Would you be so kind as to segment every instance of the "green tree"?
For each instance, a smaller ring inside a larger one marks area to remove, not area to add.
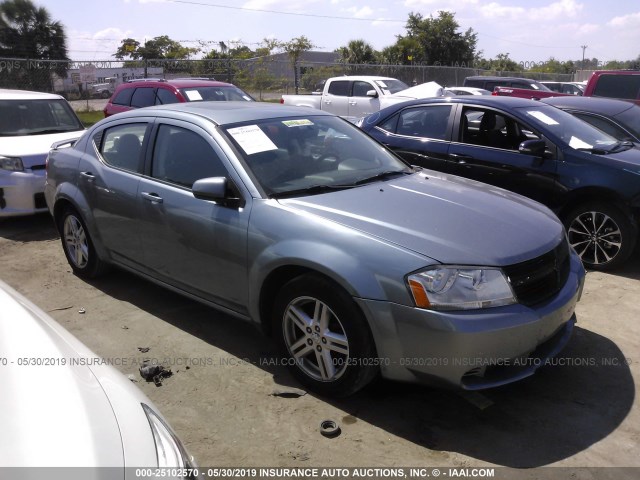
[[[531,72],[550,73],[568,74],[572,73],[577,69],[573,61],[562,62],[557,60],[553,57],[546,61],[529,69]]]
[[[192,55],[199,52],[200,48],[188,47],[184,47],[178,42],[173,40],[167,36],[163,35],[152,39],[142,44],[136,40],[131,38],[124,39],[113,56],[121,60],[129,58],[135,60],[168,59],[187,59]]]
[[[298,94],[299,88],[298,62],[303,53],[310,50],[316,46],[305,36],[303,35],[293,39],[288,42],[284,42],[280,43],[280,48],[287,53],[294,70],[294,77],[295,93]]]
[[[373,47],[363,39],[349,41],[347,45],[336,49],[335,52],[340,54],[340,60],[346,64],[353,64],[357,65],[362,64],[371,64],[376,63],[376,55],[377,53]]]
[[[0,57],[23,58],[37,60],[61,60],[65,62],[53,64],[43,64],[41,70],[26,71],[25,69],[13,71],[2,79],[3,85],[38,90],[52,90],[50,72],[53,71],[60,76],[66,76],[68,57],[64,29],[60,21],[53,21],[48,11],[42,7],[37,7],[29,0],[7,0],[0,3]]]
[[[471,65],[476,55],[477,34],[470,28],[463,33],[458,31],[460,27],[456,20],[453,12],[439,11],[437,17],[430,16],[426,18],[419,13],[410,13],[406,26],[407,36],[397,35],[396,50],[392,53],[401,55],[402,63],[407,64],[421,62],[429,64],[452,65]]]

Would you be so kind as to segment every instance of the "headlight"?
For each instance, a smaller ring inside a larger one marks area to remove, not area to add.
[[[502,271],[498,268],[451,266],[436,266],[408,276],[407,280],[417,307],[438,310],[459,310],[476,309],[500,306],[516,303],[516,299],[510,286]]]
[[[5,170],[12,171],[24,171],[24,167],[21,158],[17,157],[9,157],[0,155],[0,168]]]
[[[150,407],[145,404],[141,404],[150,424],[156,446],[158,462],[158,467],[183,468],[193,468],[194,466],[181,442],[172,430]]]

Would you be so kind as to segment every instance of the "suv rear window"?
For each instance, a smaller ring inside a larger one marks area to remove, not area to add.
[[[638,75],[603,75],[598,78],[593,94],[594,96],[598,96],[616,98],[636,100],[640,97],[640,74]]]
[[[133,94],[131,100],[131,106],[137,108],[147,107],[155,104],[155,97],[154,88],[143,87],[145,88],[137,88]]]
[[[115,97],[111,102],[113,104],[127,106],[129,106],[134,89],[130,88],[125,88],[118,92]]]

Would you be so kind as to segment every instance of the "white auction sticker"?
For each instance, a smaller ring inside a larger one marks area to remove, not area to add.
[[[247,126],[232,128],[228,130],[229,134],[233,137],[243,150],[249,155],[266,151],[277,150],[277,147],[266,134],[262,131],[258,125],[250,125]]]
[[[199,101],[203,100],[202,96],[198,90],[186,90],[185,92],[187,96],[190,101]]]

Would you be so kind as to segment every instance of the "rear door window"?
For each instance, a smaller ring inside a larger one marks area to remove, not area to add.
[[[147,125],[146,123],[135,123],[115,126],[100,133],[93,139],[98,145],[100,153],[104,161],[109,165],[118,168],[137,173],[141,171],[141,161],[142,146]]]
[[[146,87],[137,88],[133,94],[131,100],[131,107],[138,108],[146,107],[151,106],[155,104],[155,93],[154,88]]]
[[[329,86],[328,93],[333,95],[340,96],[349,96],[350,90],[350,81],[344,80],[339,80],[335,81],[332,81]]]
[[[111,103],[117,105],[128,106],[130,105],[131,99],[134,89],[132,88],[125,88],[117,93],[115,97]]]

